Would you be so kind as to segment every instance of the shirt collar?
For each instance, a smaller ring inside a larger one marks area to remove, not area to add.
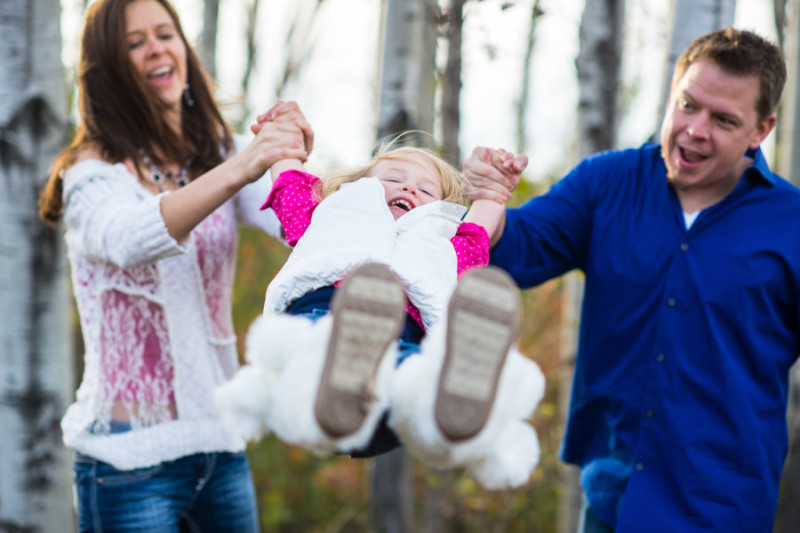
[[[774,173],[770,170],[761,148],[760,146],[756,148],[747,150],[745,156],[753,160],[752,165],[746,169],[745,174],[751,176],[759,176],[773,186],[776,180]]]

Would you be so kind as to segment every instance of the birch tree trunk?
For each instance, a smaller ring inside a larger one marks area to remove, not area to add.
[[[459,168],[461,160],[459,145],[460,118],[459,103],[462,84],[461,77],[461,60],[463,17],[463,9],[466,0],[450,0],[446,16],[447,59],[442,87],[442,114],[443,154],[449,162]]]
[[[247,125],[243,122],[249,119],[251,113],[251,109],[248,98],[251,79],[258,49],[256,42],[257,25],[260,0],[253,0],[247,8],[248,19],[246,23],[245,36],[244,34],[246,49],[245,66],[241,80],[242,108],[235,128],[240,131],[247,131]]]
[[[780,119],[778,127],[781,131],[781,138],[786,140],[780,149],[776,163],[776,171],[795,184],[800,186],[800,0],[789,0],[785,3],[786,9],[785,21],[783,47],[787,63],[787,81],[782,94],[782,100],[780,108]]]
[[[672,75],[677,58],[694,39],[712,31],[733,25],[736,4],[736,0],[673,0],[671,22],[671,37],[666,66],[663,89],[661,100],[662,104],[659,110],[658,124],[660,124],[664,111],[669,92]]]
[[[527,123],[527,118],[528,105],[531,100],[531,74],[535,45],[536,29],[538,20],[544,13],[540,6],[540,0],[535,0],[531,9],[531,15],[530,24],[526,40],[525,53],[523,63],[523,69],[519,103],[515,122],[516,132],[516,148],[515,153],[522,154],[527,152],[528,138],[526,125]]]
[[[219,8],[220,0],[204,0],[204,6],[203,23],[199,50],[201,59],[209,75],[212,79],[216,79],[216,46],[218,27]]]
[[[585,6],[580,27],[580,49],[576,62],[579,84],[579,159],[600,151],[615,147],[618,123],[623,24],[625,4],[624,0],[587,0]],[[567,413],[574,368],[575,350],[577,346],[577,325],[583,290],[583,281],[575,272],[565,279],[565,311],[564,360],[562,410]],[[560,520],[560,531],[570,533],[576,530],[582,504],[582,490],[579,484],[579,469],[569,467],[565,472],[565,489]]]
[[[787,61],[787,80],[780,109],[778,157],[776,168],[778,172],[796,185],[800,185],[800,0],[788,0],[785,4],[785,27],[781,28],[783,36],[783,48]],[[788,417],[790,443],[781,483],[781,491],[773,533],[794,533],[800,523],[800,363],[795,363],[791,372]]]
[[[59,422],[74,390],[69,323],[69,291],[61,234],[45,226],[37,218],[37,197],[47,177],[47,167],[66,142],[68,133],[65,83],[61,65],[60,0],[15,0],[0,3],[0,137],[0,338],[0,531],[49,532],[74,530],[71,488],[71,455],[62,443]]]
[[[772,0],[773,16],[776,32],[777,43],[780,48],[786,52],[787,46],[784,40],[784,34],[790,22],[786,20],[787,11],[791,2],[790,0]],[[778,110],[778,124],[772,133],[777,154],[780,155],[780,147],[784,145],[783,137],[784,131],[780,124],[783,116],[783,102],[787,98],[783,98]],[[788,45],[790,48],[794,40],[794,36],[790,36]],[[790,24],[797,30],[797,23],[793,20]],[[789,175],[778,169],[778,173],[787,177]],[[786,91],[782,94],[786,95]]]
[[[786,18],[787,16],[787,9],[793,9],[793,7],[790,8],[790,4],[792,4],[792,0],[773,0],[773,14],[777,35],[778,45],[784,50],[784,35],[789,23]],[[796,21],[791,21],[792,26],[796,26]]]
[[[435,77],[435,57],[437,34],[437,18],[438,8],[435,0],[384,0],[381,7],[383,38],[379,108],[378,113],[378,138],[382,139],[409,130],[432,132],[434,119]],[[373,463],[373,494],[371,531],[386,533],[403,533],[415,531],[413,511],[413,499],[411,487],[411,461],[404,449],[400,448],[389,453],[376,457]]]
[[[459,143],[460,121],[460,97],[462,86],[462,43],[464,16],[464,6],[467,0],[448,0],[446,10],[438,21],[444,23],[443,33],[447,43],[445,68],[441,78],[441,126],[442,136],[441,153],[445,160],[460,169],[461,157]],[[425,496],[423,504],[423,514],[420,530],[431,533],[451,530],[450,518],[445,512],[452,497],[457,472],[450,470],[436,472],[428,471],[425,480]]]
[[[579,111],[578,115],[579,129],[579,158],[583,158],[602,150],[610,149],[615,146],[618,123],[619,101],[619,85],[621,66],[624,0],[587,0],[580,28],[580,49],[576,64],[579,83]]]
[[[410,130],[431,132],[434,124],[435,70],[438,7],[436,0],[383,0],[382,9],[383,28],[381,76],[378,118],[378,138]]]

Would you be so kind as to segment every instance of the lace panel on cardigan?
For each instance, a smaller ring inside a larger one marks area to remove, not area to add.
[[[233,280],[235,273],[235,265],[237,238],[237,227],[232,223],[233,217],[226,217],[218,210],[205,219],[193,233],[194,241],[197,248],[197,259],[203,285],[206,307],[209,313],[212,340],[223,343],[232,341],[234,333],[231,309]]]
[[[173,386],[174,370],[167,327],[162,306],[144,297],[128,294],[115,290],[109,290],[102,295],[102,303],[104,320],[100,333],[101,370],[102,374],[98,419],[100,426],[94,430],[101,433],[105,421],[111,419],[129,421],[133,427],[152,425],[176,418],[175,395]]]
[[[100,389],[97,399],[95,433],[106,433],[110,419],[129,421],[134,428],[153,425],[177,418],[174,378],[175,372],[169,333],[159,290],[161,281],[156,263],[126,269],[85,259],[81,264],[82,278],[91,283],[99,267],[103,269],[103,277],[110,287],[101,293],[102,319],[98,333],[100,349]],[[193,232],[194,248],[208,315],[211,340],[218,343],[230,342],[234,335],[231,317],[232,283],[235,267],[237,228],[218,210],[205,219]]]

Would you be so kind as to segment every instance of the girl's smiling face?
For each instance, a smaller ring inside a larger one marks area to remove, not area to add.
[[[369,175],[376,176],[384,187],[386,202],[395,219],[419,206],[443,199],[442,188],[437,170],[430,162],[421,157],[411,157],[400,159],[386,159],[379,162],[373,168]]]

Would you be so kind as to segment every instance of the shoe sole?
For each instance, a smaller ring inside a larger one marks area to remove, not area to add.
[[[493,267],[487,267],[466,272],[459,281],[449,303],[445,355],[438,385],[435,407],[435,417],[438,427],[446,438],[455,442],[462,441],[474,436],[484,427],[494,404],[501,372],[511,345],[517,338],[520,322],[520,299],[518,287],[504,271]]]
[[[386,265],[371,263],[360,266],[349,275],[333,295],[331,306],[333,321],[332,330],[315,402],[315,416],[322,430],[333,438],[340,438],[356,432],[364,422],[372,400],[372,387],[379,364],[390,344],[398,339],[404,322],[405,314],[405,294],[399,279]]]

